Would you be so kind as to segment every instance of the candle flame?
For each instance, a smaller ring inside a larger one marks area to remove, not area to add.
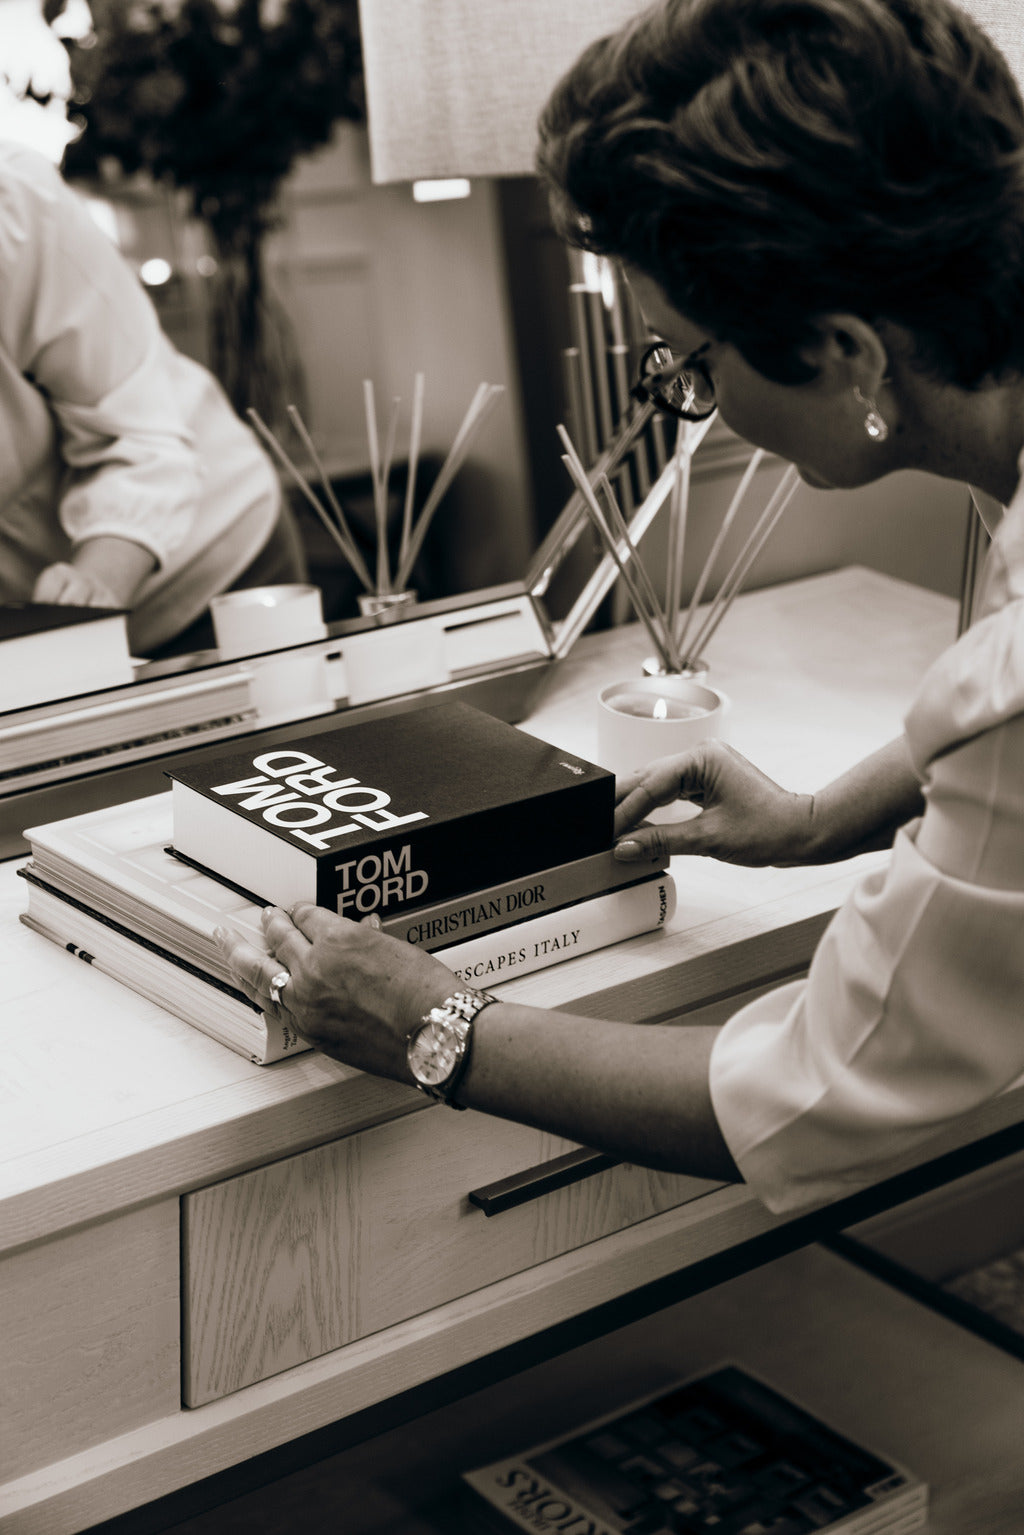
[[[665,719],[668,713],[666,700],[660,696],[655,702],[652,713],[652,717],[656,719]]]

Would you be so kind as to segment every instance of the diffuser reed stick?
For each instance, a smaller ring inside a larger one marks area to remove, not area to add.
[[[377,551],[375,591],[380,594],[385,591],[384,573],[387,554],[387,506],[382,494],[381,471],[381,460],[373,380],[365,379],[363,383],[364,408],[370,465]]]
[[[673,636],[667,614],[663,612],[655,590],[638,549],[632,540],[627,522],[607,475],[602,475],[600,482],[609,516],[619,545],[625,545],[628,557],[632,559],[634,572],[649,608],[663,634],[663,646],[659,649],[667,671],[677,671],[682,669],[681,657]]]
[[[626,533],[627,558],[623,560],[618,547],[619,539],[608,524],[582,462],[564,426],[560,424],[557,429],[565,450],[563,461],[582,499],[583,504],[627,589],[638,617],[644,625],[667,671],[674,670],[671,642],[665,620],[656,601],[651,607],[629,563],[631,558],[640,564],[637,551]],[[607,488],[612,503],[615,499],[606,475],[603,481]],[[624,520],[618,512],[618,519],[625,532]]]
[[[711,605],[703,625],[692,642],[689,655],[683,657],[687,662],[698,657],[701,649],[707,644],[724,618],[748,572],[793,496],[799,484],[799,475],[796,467],[791,465],[786,470],[768,503],[733,563]]]
[[[305,477],[256,411],[250,407],[247,414],[257,433],[288,473],[367,590],[372,590],[373,583],[366,567],[353,541],[335,524]]]
[[[674,454],[674,477],[670,495],[667,564],[666,605],[670,628],[674,634],[682,599],[682,583],[686,525],[688,516],[691,457],[689,424],[681,419],[677,424]]]
[[[415,375],[410,430],[410,444],[400,540],[397,563],[400,569],[407,554],[412,531],[413,511],[421,441],[425,383],[424,373],[419,372]]]
[[[530,590],[543,595],[561,561],[574,546],[588,520],[583,494],[577,488],[564,507],[535,555],[526,577],[526,584]],[[598,458],[590,472],[589,479],[592,484],[603,474],[610,474],[634,444],[654,414],[654,406],[645,403],[622,422],[616,438]]]
[[[290,404],[287,408],[289,417],[320,478],[323,489],[334,518],[338,532],[345,540],[347,558],[363,585],[369,590],[372,585],[370,574],[363,560],[340,503],[337,498],[313,440],[296,407]],[[330,520],[326,519],[330,532]]]
[[[504,391],[503,386],[482,383],[478,388],[460,426],[455,439],[421,510],[396,576],[396,590],[403,589],[408,580],[433,517],[437,508],[468,453],[471,442]]]
[[[676,637],[679,650],[685,655],[686,640],[716,560],[757,470],[764,457],[764,449],[757,448],[751,457],[725,514],[694,588],[687,614]]]

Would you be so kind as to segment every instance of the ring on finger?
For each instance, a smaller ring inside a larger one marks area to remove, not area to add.
[[[271,1002],[275,1005],[279,1005],[281,1001],[281,993],[291,979],[291,972],[283,969],[275,974],[269,981],[269,994]]]

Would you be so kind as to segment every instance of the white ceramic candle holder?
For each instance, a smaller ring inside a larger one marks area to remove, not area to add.
[[[318,587],[308,584],[290,583],[230,591],[211,598],[210,607],[217,645],[222,661],[279,650],[325,638],[327,633],[323,618],[321,593]]]
[[[682,753],[707,738],[723,738],[730,703],[725,694],[693,679],[677,674],[620,681],[603,688],[598,699],[598,763],[621,777],[657,759]],[[681,820],[696,812],[687,802],[681,801],[651,813],[650,820]]]

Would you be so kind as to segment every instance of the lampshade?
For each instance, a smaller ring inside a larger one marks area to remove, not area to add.
[[[359,0],[367,95],[372,176],[375,183],[434,178],[530,174],[534,169],[537,117],[555,83],[589,42],[612,31],[644,8],[643,0]]]
[[[433,178],[529,174],[533,171],[537,116],[557,80],[590,41],[609,32],[645,8],[644,0],[360,0],[372,171],[375,183]],[[1024,17],[1020,0],[959,0],[997,41],[1024,84]]]

